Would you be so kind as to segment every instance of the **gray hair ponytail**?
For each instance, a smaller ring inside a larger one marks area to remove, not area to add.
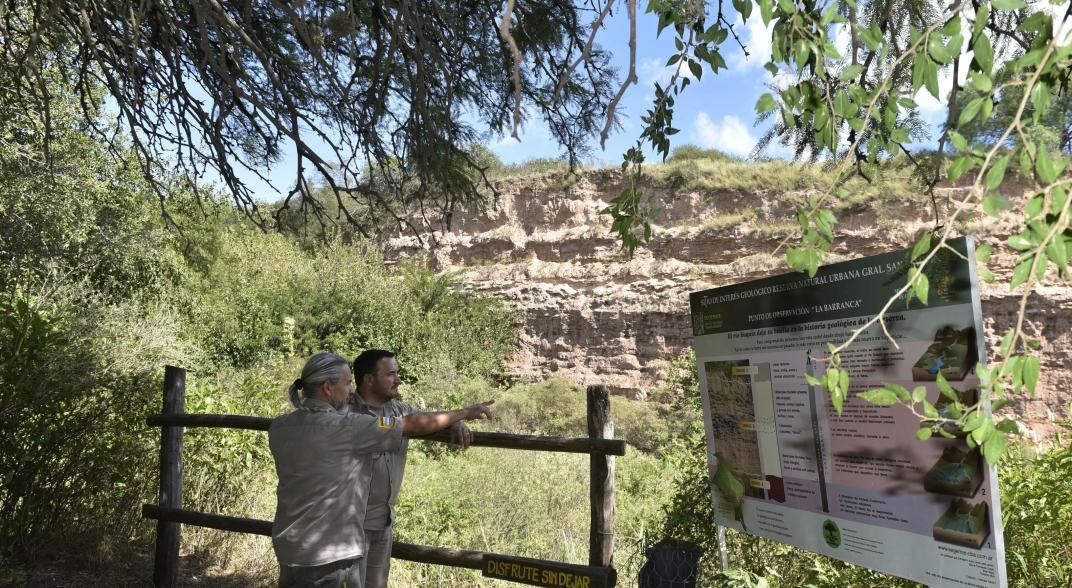
[[[294,381],[289,388],[288,393],[290,400],[295,407],[300,406],[302,396],[309,397],[326,382],[343,376],[340,369],[348,365],[347,360],[337,354],[326,352],[321,352],[314,355],[307,360],[301,372],[301,377]]]

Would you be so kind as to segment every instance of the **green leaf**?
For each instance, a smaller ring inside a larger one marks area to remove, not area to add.
[[[743,21],[747,21],[751,13],[752,9],[752,4],[751,0],[733,0],[733,5],[735,8],[741,15]]]
[[[985,98],[979,97],[970,101],[958,115],[957,127],[962,127],[971,122],[977,115]]]
[[[928,304],[929,284],[929,279],[927,275],[921,272],[918,277],[918,280],[915,285],[913,290],[916,297],[918,297],[924,306]]]
[[[1032,116],[1033,122],[1037,123],[1041,117],[1045,115],[1050,106],[1051,98],[1051,92],[1047,83],[1043,80],[1039,80],[1032,89],[1030,97],[1034,108],[1032,112]]]
[[[932,235],[930,232],[926,232],[914,246],[911,252],[911,261],[916,261],[930,251],[932,240]]]
[[[803,272],[807,267],[807,250],[800,248],[790,248],[786,254],[786,261],[788,266],[794,270]]]
[[[885,386],[885,388],[891,391],[901,400],[909,403],[911,396],[906,388],[898,384],[890,383]]]
[[[1025,207],[1025,211],[1027,218],[1032,219],[1040,215],[1045,208],[1045,200],[1043,194],[1037,194],[1030,199]]]
[[[778,106],[776,101],[770,93],[764,93],[759,99],[756,104],[755,107],[756,112],[760,114],[775,110]]]
[[[1023,378],[1024,384],[1032,396],[1035,394],[1036,389],[1040,374],[1040,362],[1038,356],[1028,356],[1024,364],[1023,371]]]
[[[922,404],[923,406],[923,412],[925,416],[931,419],[937,419],[941,417],[939,413],[933,404],[926,400],[923,400]]]
[[[846,395],[844,391],[836,391],[831,394],[831,401],[838,415],[842,414],[845,397]]]
[[[970,155],[963,155],[954,161],[950,167],[948,174],[951,182],[954,182],[962,176],[969,170],[974,167],[975,163],[974,158]]]
[[[1048,149],[1044,145],[1040,145],[1036,158],[1036,172],[1044,184],[1050,184],[1055,180],[1059,172],[1055,167],[1050,157]]]
[[[989,3],[983,2],[980,6],[977,12],[975,20],[973,23],[973,35],[978,36],[983,30],[989,18]]]
[[[970,434],[976,444],[981,445],[996,432],[993,422],[988,418],[983,418],[979,426],[971,431]]]
[[[1023,176],[1031,176],[1033,171],[1033,166],[1027,145],[1020,150],[1019,157],[1020,169]]]
[[[1020,285],[1025,283],[1029,277],[1031,266],[1031,261],[1029,260],[1020,263],[1015,267],[1010,285],[1010,290],[1016,289]]]
[[[702,68],[699,62],[691,60],[687,62],[691,73],[696,79],[700,79],[702,76]]]
[[[1064,188],[1054,188],[1051,194],[1051,199],[1050,212],[1056,216],[1060,215],[1060,211],[1063,210],[1068,194]]]
[[[953,401],[959,401],[959,397],[955,390],[950,385],[939,369],[936,375],[936,383],[941,393],[949,399]]]
[[[765,27],[769,24],[773,17],[773,0],[758,0],[761,18]]]
[[[997,193],[986,195],[983,202],[983,209],[988,215],[995,218],[1000,216],[1002,210],[1006,210],[1012,207],[1011,203],[1001,195]]]
[[[1007,166],[1010,159],[1010,155],[1005,155],[997,160],[988,171],[986,178],[986,184],[988,188],[992,190],[997,188],[1001,183],[1003,181]]]
[[[965,432],[969,432],[973,431],[981,426],[984,420],[986,419],[981,410],[975,410],[966,417],[962,430]]]
[[[912,60],[912,88],[913,92],[917,92],[924,84],[925,62],[926,61],[922,56],[918,56]]]
[[[835,22],[845,22],[845,20],[837,11],[839,2],[831,2],[825,10],[822,15],[821,23],[824,27]]]
[[[859,64],[854,64],[846,67],[841,71],[838,77],[841,81],[850,81],[856,79],[863,71],[863,66]],[[835,6],[837,3],[831,3],[831,6]]]
[[[968,145],[967,140],[960,134],[955,131],[950,131],[949,134],[950,139],[954,147],[959,151],[963,151],[967,149]]]
[[[1054,264],[1058,266],[1059,271],[1067,273],[1069,263],[1068,248],[1064,240],[1061,235],[1056,235],[1048,244],[1046,248],[1047,255]]]
[[[891,405],[897,403],[898,399],[897,394],[890,390],[886,389],[875,389],[859,393],[856,395],[859,397],[870,403],[878,405]]]
[[[984,387],[989,386],[991,379],[991,372],[982,362],[977,362],[975,369],[975,373],[980,380],[980,384]]]
[[[1026,7],[1028,5],[1022,0],[991,0],[991,5],[995,8],[1003,10],[1018,10]]]
[[[1022,251],[1026,251],[1033,248],[1035,244],[1026,238],[1023,233],[1018,235],[1013,235],[1008,238],[1006,242],[1008,246],[1014,249]]]
[[[919,429],[916,433],[916,438],[921,441],[925,441],[929,439],[933,434],[933,430],[928,427],[924,427]]]
[[[932,34],[928,39],[927,48],[930,55],[935,61],[941,64],[945,64],[950,62],[952,57],[949,53],[945,44],[943,44],[940,36],[936,34]]]
[[[999,352],[1002,357],[1009,357],[1013,343],[1015,331],[1014,329],[1009,329],[1006,334],[1002,338],[1001,343],[999,348]]]
[[[936,64],[925,58],[920,58],[924,63],[924,80],[927,90],[937,99],[941,101],[938,79],[938,69]]]
[[[912,390],[911,396],[913,403],[918,403],[922,401],[926,398],[927,391],[925,386],[918,386]]]
[[[999,430],[994,430],[982,445],[982,453],[987,462],[992,465],[998,464],[1004,452],[1006,443],[1005,437],[1005,433]]]
[[[988,75],[974,71],[972,71],[969,75],[971,83],[976,90],[983,93],[989,93],[992,88],[992,81]]]
[[[994,53],[989,37],[984,34],[979,34],[973,46],[974,59],[984,72],[989,72],[993,69]]]
[[[1009,419],[1004,419],[995,426],[998,430],[1008,434],[1019,434],[1019,427],[1015,420]],[[994,407],[991,412],[999,410],[998,403],[994,403]]]

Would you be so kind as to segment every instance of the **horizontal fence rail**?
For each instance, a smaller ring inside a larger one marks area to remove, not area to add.
[[[474,432],[470,446],[505,448],[509,449],[621,456],[625,456],[625,441],[616,439],[575,438],[552,436],[527,435],[495,432]],[[147,417],[147,425],[154,426],[225,428],[268,431],[272,418],[218,414],[154,414]],[[413,439],[443,442],[451,442],[449,429]]]
[[[587,585],[591,588],[613,585],[610,580],[616,576],[615,570],[607,567],[570,564],[553,561],[523,558],[492,553],[451,548],[431,547],[398,542],[393,542],[391,558],[422,563],[481,570],[489,577],[495,577],[539,585],[547,585],[539,582],[529,582],[525,576],[539,580],[545,577],[557,579],[561,574],[590,579]],[[185,509],[167,508],[145,503],[142,508],[142,517],[159,521],[186,524],[228,531],[267,536],[272,536],[272,521],[204,513]],[[511,577],[511,573],[522,577]],[[558,584],[552,580],[549,584]]]

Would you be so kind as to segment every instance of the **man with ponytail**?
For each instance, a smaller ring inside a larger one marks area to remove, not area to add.
[[[367,541],[364,530],[365,512],[372,476],[374,455],[401,450],[404,437],[426,435],[452,426],[460,421],[490,418],[490,402],[470,406],[456,411],[413,413],[397,418],[342,411],[353,392],[351,367],[345,359],[332,353],[318,353],[309,359],[288,391],[296,410],[273,420],[269,430],[269,444],[278,474],[277,507],[272,530],[273,547],[280,565],[280,587],[326,586],[364,588]]]

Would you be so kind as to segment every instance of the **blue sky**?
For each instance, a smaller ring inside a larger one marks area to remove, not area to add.
[[[753,106],[772,78],[763,67],[770,55],[769,39],[758,16],[745,23],[738,23],[737,28],[750,53],[748,59],[730,39],[722,46],[729,69],[713,76],[707,70],[698,81],[694,81],[676,101],[674,125],[682,131],[673,137],[675,145],[689,143],[746,157],[766,127],[753,128]],[[658,82],[665,86],[673,73],[674,66],[665,66],[666,60],[675,53],[673,28],[668,28],[657,38],[657,17],[642,12],[638,15],[636,69],[639,82],[628,90],[618,110],[623,128],[609,138],[605,151],[599,149],[597,137],[593,139],[595,164],[620,164],[622,153],[634,144],[641,127],[640,117],[647,111],[653,101],[653,83]],[[495,140],[488,146],[507,163],[518,163],[534,157],[553,157],[560,152],[541,123],[533,120],[524,128],[520,144],[510,138]],[[624,10],[619,9],[613,18],[609,19],[599,37],[600,44],[613,54],[613,62],[623,78],[629,65],[628,38],[629,23]]]

